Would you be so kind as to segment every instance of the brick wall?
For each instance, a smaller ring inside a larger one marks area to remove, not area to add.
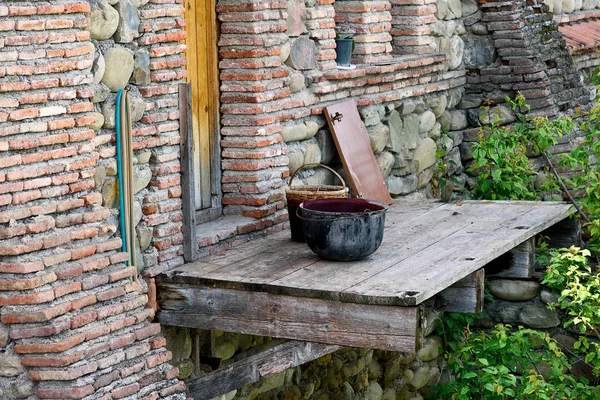
[[[125,265],[116,219],[118,212],[102,195],[107,170],[114,161],[114,130],[97,121],[104,105],[96,96],[103,88],[93,83],[98,69],[93,57],[115,44],[112,39],[105,42],[93,40],[86,28],[90,23],[90,10],[99,6],[78,0],[57,3],[14,1],[0,3],[0,343],[3,355],[0,361],[0,398],[28,398],[61,399],[72,398],[115,399],[134,395],[138,398],[182,398],[183,385],[176,380],[177,370],[167,364],[171,356],[160,333],[160,324],[150,322],[155,310],[147,307],[146,283],[134,279],[138,271]],[[134,127],[136,156],[150,150],[151,181],[136,195],[143,205],[142,228],[151,227],[154,247],[145,258],[148,266],[180,259],[180,202],[176,87],[171,83],[183,77],[182,62],[182,8],[180,4],[154,0],[137,10],[143,33],[136,43],[147,48],[151,58],[150,82],[138,89],[147,101],[145,115]],[[139,50],[131,40],[129,47]]]

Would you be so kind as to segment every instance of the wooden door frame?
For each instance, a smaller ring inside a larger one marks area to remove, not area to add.
[[[219,86],[218,49],[217,45],[219,28],[216,12],[216,0],[186,0],[186,27],[188,51],[187,64],[188,76],[187,81],[191,83],[194,102],[192,108],[197,107],[196,113],[198,117],[193,120],[193,130],[195,163],[194,174],[197,187],[204,191],[205,196],[198,198],[201,192],[195,191],[196,205],[196,222],[201,223],[214,219],[221,215],[222,211],[221,200],[222,196],[221,183],[219,118],[220,109],[219,104]],[[200,113],[208,119],[203,128],[208,132],[207,142],[202,140],[200,133]],[[205,167],[211,172],[202,174],[201,154],[208,155],[210,162]],[[200,71],[199,62],[205,64],[205,71]],[[205,104],[205,110],[198,111],[201,104]],[[206,76],[201,76],[200,72],[205,72]],[[201,37],[205,38],[203,43]]]

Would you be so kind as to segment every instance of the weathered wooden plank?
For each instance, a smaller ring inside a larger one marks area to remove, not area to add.
[[[567,248],[573,245],[581,245],[581,220],[574,218],[569,218],[561,221],[540,233],[542,236],[549,239],[547,244],[552,248]]]
[[[500,257],[494,260],[485,267],[487,276],[492,277],[529,278],[532,277],[535,271],[535,255],[536,247],[535,242],[536,238],[532,237],[514,248],[507,253],[507,257]]]
[[[161,282],[159,294],[159,319],[161,324],[219,330],[340,345],[410,352],[415,351],[422,338],[422,309],[418,307],[392,307],[344,303],[327,300],[276,295],[266,293],[206,287],[186,284]]]
[[[246,284],[254,290],[266,290],[264,285],[290,274],[295,271],[304,269],[315,263],[319,263],[317,269],[321,269],[323,265],[331,262],[322,260],[311,252],[305,244],[291,241],[288,230],[269,236],[268,240],[258,240],[238,246],[226,252],[224,256],[211,256],[173,271],[170,276],[178,282],[186,282],[200,284],[216,284],[220,287],[237,288],[243,288]],[[418,203],[405,203],[401,206],[391,208],[386,218],[386,226],[387,232],[392,234],[392,238],[384,239],[394,243],[394,247],[400,245],[399,240],[409,240],[402,234],[398,240],[393,236],[398,232],[402,232],[410,227],[414,226],[414,222],[419,216],[443,206],[441,202],[422,202]],[[348,263],[339,263],[343,266],[348,266]],[[383,249],[378,251],[385,251],[385,243]],[[331,280],[331,275],[326,277]]]
[[[424,286],[414,287],[404,291],[388,291],[386,296],[369,296],[353,290],[358,286],[388,269],[393,269],[388,287],[414,279],[409,273],[419,273],[420,267],[407,274],[402,274],[407,264],[414,266],[426,265],[430,260],[429,254],[442,260],[463,249],[473,238],[472,230],[478,225],[485,232],[499,226],[502,222],[528,212],[530,208],[522,207],[510,210],[503,204],[491,204],[486,206],[484,210],[471,204],[460,206],[453,204],[445,204],[413,218],[399,219],[390,218],[391,227],[386,230],[383,242],[378,251],[366,259],[353,263],[321,260],[307,268],[303,268],[280,279],[269,283],[268,290],[273,293],[301,296],[341,299],[345,301],[372,304],[399,305],[415,305],[414,300],[405,298],[416,295],[432,283],[423,281]],[[474,268],[448,283],[446,287],[474,271],[479,268]],[[442,254],[440,244],[445,244],[445,249]],[[402,264],[400,268],[395,268],[396,264]],[[483,235],[479,240],[486,240]],[[454,240],[448,238],[459,238]]]
[[[308,342],[290,341],[278,339],[267,342],[258,348],[252,349],[234,358],[231,363],[224,365],[219,369],[204,376],[191,379],[185,382],[189,393],[196,400],[211,399],[260,380],[268,376],[311,361],[340,349],[339,346]]]
[[[569,213],[569,207],[532,207],[521,207],[525,212],[516,217],[502,220],[499,224],[490,226],[488,219],[475,221],[469,230],[463,230],[449,236],[438,242],[435,247],[416,253],[344,292],[350,297],[347,301],[356,301],[362,296],[383,300],[387,298],[392,302],[402,299],[405,305],[416,305],[427,299],[483,266],[495,258],[543,230],[566,217]],[[487,207],[480,211],[487,212]]]
[[[388,204],[392,203],[391,197],[371,148],[369,137],[359,114],[354,100],[347,101],[325,107],[325,115],[339,154],[342,160],[343,166],[353,191],[355,197],[379,200]]]
[[[179,83],[179,93],[180,126],[181,148],[181,175],[182,197],[183,227],[183,238],[184,260],[187,262],[194,262],[198,257],[198,244],[196,238],[196,215],[195,211],[196,207],[194,165],[194,150],[191,103],[192,103],[191,86],[189,83]]]
[[[473,273],[440,292],[432,300],[432,306],[437,310],[441,311],[471,313],[478,313],[483,311],[484,303],[484,280],[485,274],[483,269],[479,269]]]

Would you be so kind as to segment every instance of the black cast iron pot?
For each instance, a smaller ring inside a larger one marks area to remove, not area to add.
[[[332,260],[347,261],[362,259],[375,252],[382,242],[384,230],[385,215],[388,208],[387,204],[374,200],[351,198],[332,198],[305,201],[299,205],[300,216],[303,221],[303,228],[305,239],[311,250],[321,257]]]

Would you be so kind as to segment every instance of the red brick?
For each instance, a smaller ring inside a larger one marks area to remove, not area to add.
[[[91,312],[82,313],[72,317],[71,320],[71,329],[76,329],[80,327],[91,323],[95,321],[96,321],[98,316],[96,311],[89,311]]]
[[[94,295],[89,295],[78,299],[72,300],[72,306],[74,310],[80,309],[93,304],[96,303],[96,296]]]
[[[59,286],[54,288],[54,293],[57,298],[68,294],[75,293],[81,291],[81,282],[72,282],[72,283],[65,285]]]
[[[24,274],[29,273],[43,271],[44,269],[44,264],[41,262],[0,262],[0,273]]]
[[[81,343],[85,340],[85,334],[77,334],[57,342],[47,343],[18,344],[14,345],[14,351],[21,354],[42,353],[58,353],[63,352]]]
[[[160,381],[163,379],[162,375],[157,371],[154,372],[146,375],[139,379],[138,382],[141,388],[142,388]]]
[[[84,272],[99,270],[103,269],[110,265],[109,258],[107,257],[99,257],[101,258],[97,258],[89,260],[84,260],[81,264],[83,268]]]
[[[124,268],[120,270],[112,272],[109,275],[111,283],[119,280],[136,276],[137,272],[137,268],[135,267],[127,267],[129,268]]]
[[[106,341],[102,341],[98,343],[97,344],[88,346],[85,350],[85,356],[86,358],[90,358],[96,356],[96,355],[108,352],[110,349],[109,342],[108,344]],[[105,331],[107,335],[110,332],[106,331]],[[101,336],[103,335],[99,335],[97,337]]]
[[[117,331],[122,329],[126,327],[134,325],[136,322],[136,318],[132,316],[127,317],[112,321],[109,325],[111,332]]]
[[[186,387],[184,382],[179,381],[175,384],[166,388],[160,390],[159,393],[161,397],[165,398],[173,394],[186,391]]]
[[[98,314],[98,318],[99,320],[104,319],[111,316],[120,314],[123,312],[124,308],[122,304],[114,304],[107,306],[97,309]]]
[[[48,291],[38,292],[30,294],[21,294],[4,297],[0,297],[0,306],[15,305],[22,305],[39,304],[52,301],[55,298],[53,289]]]
[[[111,394],[114,399],[120,399],[134,394],[138,392],[139,388],[140,388],[138,382],[125,386],[120,387],[115,389],[111,391]]]
[[[151,336],[159,334],[161,330],[160,324],[157,323],[153,323],[141,329],[139,329],[134,332],[135,334],[136,340],[142,340],[147,338]]]
[[[56,370],[32,370],[28,371],[29,379],[36,381],[70,381],[98,370],[98,366],[96,362],[91,362],[81,366],[69,368],[63,368]]]
[[[119,336],[112,337],[110,341],[110,346],[111,350],[113,350],[124,347],[135,342],[136,340],[136,336],[132,333],[131,333]]]
[[[14,291],[35,289],[36,288],[52,282],[56,281],[57,277],[54,272],[44,274],[35,276],[30,278],[20,279],[0,279],[0,290],[7,291]]]
[[[110,333],[110,329],[109,327],[105,325],[100,325],[102,326],[96,326],[92,328],[85,332],[86,340],[87,341],[95,339],[99,337],[108,335]]]
[[[161,348],[166,346],[166,338],[162,337],[163,336],[159,336],[151,339],[150,339],[149,343],[151,347],[151,349],[156,349]]]
[[[53,357],[41,357],[43,356],[34,357],[30,356],[22,357],[21,360],[22,365],[26,366],[39,367],[64,367],[72,364],[76,362],[84,359],[84,352],[77,352],[70,354],[61,356]]]
[[[71,310],[71,302],[66,302],[61,304],[38,311],[34,312],[23,312],[7,313],[1,316],[1,321],[6,324],[21,323],[32,323],[48,321],[60,315],[63,315]]]
[[[150,356],[146,358],[146,367],[150,369],[156,366],[164,363],[170,361],[172,357],[172,353],[169,351],[164,351]]]
[[[82,281],[82,289],[84,290],[88,290],[99,286],[104,285],[109,282],[109,278],[108,275],[104,274],[98,275],[99,274],[95,274],[93,275],[88,277],[83,280]]]
[[[94,388],[97,389],[104,387],[117,380],[121,377],[118,370],[114,370],[106,374],[102,375],[95,379],[94,384]],[[111,393],[107,394],[107,400],[113,400],[110,394]]]
[[[10,332],[10,337],[14,339],[20,339],[36,337],[47,337],[52,336],[70,329],[70,322],[68,318],[64,319],[55,320],[50,323],[46,325],[33,327],[34,328],[26,328],[16,325],[12,325]]]
[[[71,253],[71,260],[76,260],[84,258],[92,255],[96,253],[96,245],[91,244],[93,245],[84,246],[70,249]]]
[[[98,301],[105,301],[118,297],[125,295],[125,290],[121,287],[118,287],[114,288],[97,293],[97,297]]]
[[[86,386],[67,388],[51,389],[53,388],[37,388],[36,393],[37,397],[41,399],[81,399],[94,393],[95,389],[90,385],[86,385]]]

